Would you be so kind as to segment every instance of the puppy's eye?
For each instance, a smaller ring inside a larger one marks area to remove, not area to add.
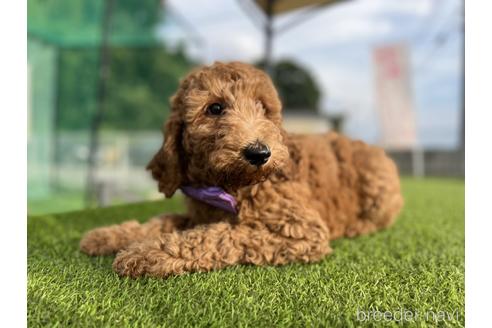
[[[225,109],[224,105],[219,103],[213,103],[207,107],[207,112],[208,114],[216,116],[221,115],[224,113],[224,109]]]

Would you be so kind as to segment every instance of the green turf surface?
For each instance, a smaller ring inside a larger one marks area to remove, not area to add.
[[[112,257],[89,257],[77,251],[79,239],[86,230],[102,225],[115,223],[134,217],[142,220],[163,210],[174,211],[181,209],[181,200],[132,205],[80,212],[28,218],[28,323],[29,327],[46,326],[91,326],[140,327],[163,326],[181,327],[194,326],[249,326],[253,327],[290,326],[300,327],[319,326],[332,327],[379,326],[385,321],[387,326],[464,326],[464,181],[446,180],[409,180],[404,181],[403,187],[406,205],[397,223],[390,229],[373,235],[332,242],[334,253],[319,264],[304,265],[294,264],[281,267],[238,266],[217,272],[186,275],[165,280],[146,278],[135,280],[119,277],[111,271]],[[396,320],[388,321],[377,315],[385,311]]]
[[[84,208],[84,193],[81,191],[77,192],[73,191],[61,191],[42,198],[28,198],[27,205],[28,215],[32,216],[37,215],[42,215],[48,213],[61,212],[65,212],[70,211],[79,210]]]

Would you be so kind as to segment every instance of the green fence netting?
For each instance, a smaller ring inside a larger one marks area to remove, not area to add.
[[[29,97],[28,178],[28,198],[46,197],[64,186],[59,179],[59,166],[68,161],[73,161],[76,156],[83,165],[86,153],[79,145],[88,143],[90,125],[97,107],[97,93],[99,73],[99,53],[101,45],[104,10],[109,1],[97,0],[28,0],[28,47]],[[168,99],[176,88],[179,80],[192,65],[182,51],[169,51],[163,40],[157,40],[156,33],[158,26],[164,23],[161,0],[113,0],[110,29],[108,41],[111,54],[110,76],[107,85],[107,94],[102,128],[108,131],[157,131],[168,112]],[[78,147],[69,145],[71,139],[77,140]],[[79,171],[85,169],[82,164]]]

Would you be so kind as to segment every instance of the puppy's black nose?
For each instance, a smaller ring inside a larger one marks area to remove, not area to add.
[[[256,166],[260,166],[266,163],[271,155],[271,152],[268,146],[258,142],[257,142],[247,146],[243,151],[243,155],[247,161],[251,164]]]

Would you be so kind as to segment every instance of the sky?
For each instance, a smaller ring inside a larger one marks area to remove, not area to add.
[[[320,86],[323,94],[319,109],[328,112],[341,112],[346,116],[345,133],[352,137],[375,143],[379,140],[380,131],[376,105],[372,51],[377,46],[395,43],[406,43],[410,58],[411,91],[415,110],[418,141],[421,146],[427,148],[452,148],[457,147],[461,115],[462,43],[462,2],[457,0],[352,0],[322,9],[313,14],[306,14],[302,22],[276,35],[273,47],[273,59],[293,59],[309,69]],[[236,60],[254,62],[262,57],[264,42],[259,13],[252,0],[167,0],[167,18],[157,32],[170,46],[184,40],[189,55],[200,62],[211,63],[217,60],[226,61]],[[276,17],[274,25],[278,30],[304,12],[296,11]]]

